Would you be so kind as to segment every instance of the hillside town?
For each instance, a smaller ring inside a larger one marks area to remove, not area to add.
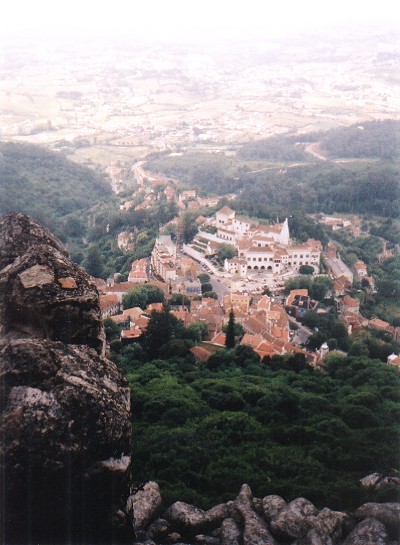
[[[313,334],[313,330],[299,322],[310,310],[322,315],[328,311],[317,301],[312,299],[307,289],[293,289],[285,296],[284,285],[286,280],[297,277],[309,266],[313,278],[330,278],[333,287],[327,295],[334,300],[340,319],[350,336],[363,329],[386,332],[397,343],[400,339],[400,329],[378,318],[367,319],[361,315],[359,301],[349,295],[355,279],[367,293],[376,293],[374,279],[369,274],[365,263],[358,259],[351,269],[343,262],[334,243],[330,241],[325,248],[319,240],[310,239],[300,244],[291,238],[288,219],[272,224],[265,224],[251,218],[239,215],[225,204],[208,217],[198,216],[196,222],[198,231],[191,243],[186,244],[168,234],[161,234],[157,237],[150,258],[143,258],[132,262],[127,281],[117,283],[118,275],[106,282],[97,280],[103,319],[109,318],[122,327],[120,337],[123,343],[137,342],[145,331],[152,312],[163,312],[163,303],[153,303],[144,308],[124,308],[123,298],[130,290],[145,284],[154,285],[161,289],[167,301],[174,297],[170,312],[186,326],[201,323],[206,325],[207,335],[190,350],[198,361],[205,361],[217,350],[224,347],[226,342],[226,328],[231,311],[242,332],[238,340],[239,344],[253,348],[260,358],[293,353],[302,353],[311,365],[318,365],[329,351],[326,341],[314,351],[306,348],[307,339]],[[177,202],[180,211],[215,206],[219,201],[214,198],[206,199],[198,196],[195,190],[180,190],[176,187],[168,186],[162,189],[167,199]],[[149,176],[144,183],[143,169],[138,192],[143,200],[136,205],[136,209],[152,206],[156,197],[155,187],[161,182]],[[333,229],[355,229],[350,221],[337,218],[327,218]],[[234,256],[218,263],[216,256],[221,245],[229,245]],[[118,247],[128,251],[132,233],[122,232],[118,237]],[[400,368],[400,355],[390,354],[387,362]],[[204,293],[203,284],[208,284],[209,291]]]

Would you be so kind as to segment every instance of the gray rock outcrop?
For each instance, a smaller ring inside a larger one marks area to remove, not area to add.
[[[309,521],[310,517],[315,517],[318,513],[318,511],[314,505],[304,498],[297,498],[283,507],[271,520],[270,525],[272,531],[279,536],[286,539],[294,539],[300,537],[310,525]]]
[[[207,511],[204,511],[184,502],[177,501],[165,512],[164,517],[171,522],[177,531],[190,536],[206,532],[218,527],[229,514],[229,507],[225,504],[220,504]]]
[[[0,468],[3,508],[1,535],[6,544],[49,543],[112,544],[133,539],[133,528],[124,508],[130,489],[130,460],[131,444],[130,393],[127,383],[113,363],[102,356],[104,337],[97,292],[88,275],[69,260],[62,244],[38,223],[21,214],[11,213],[0,221],[0,325],[1,329],[0,358],[1,415],[0,420]]]
[[[387,503],[367,503],[359,507],[354,513],[354,517],[359,520],[367,518],[372,518],[378,520],[384,524],[391,537],[398,539],[400,536],[400,503],[389,502]]]
[[[240,545],[241,541],[241,531],[238,525],[233,518],[227,518],[222,522],[220,536],[220,541],[221,545]]]
[[[371,518],[366,518],[356,526],[352,532],[347,537],[343,543],[343,545],[388,545],[388,535],[385,526],[378,520]]]
[[[153,540],[155,544],[194,545],[372,545],[399,545],[395,530],[398,519],[399,505],[394,503],[378,504],[364,504],[351,515],[326,508],[319,510],[310,502],[304,498],[298,498],[288,503],[281,497],[270,495],[261,500],[253,497],[250,487],[244,484],[235,500],[205,511],[183,502],[176,502],[162,514],[162,518],[155,520],[142,534],[139,544],[144,545]]]
[[[134,520],[135,528],[136,532],[143,530],[155,517],[160,510],[162,505],[162,501],[159,487],[157,483],[153,482],[149,482],[144,485],[143,490],[140,490],[135,494],[129,497],[127,503],[127,511]]]
[[[0,240],[6,239],[6,243],[0,244],[0,261],[4,266],[0,271],[0,333],[3,338],[13,338],[32,337],[60,341],[67,344],[80,344],[93,348],[100,354],[104,348],[104,334],[97,290],[87,274],[79,267],[70,261],[60,241],[37,223],[21,214],[11,213],[0,222]],[[17,257],[14,252],[8,253],[14,244],[22,252]]]

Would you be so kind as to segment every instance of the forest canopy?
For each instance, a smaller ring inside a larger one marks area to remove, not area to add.
[[[92,169],[74,163],[61,154],[35,145],[18,143],[0,142],[0,215],[6,214],[12,210],[23,212],[33,217],[56,232],[60,232],[60,227],[66,216],[81,212],[86,212],[97,204],[112,196],[111,187],[105,176]],[[72,232],[80,233],[82,229],[81,219],[75,215],[69,221]]]
[[[130,386],[133,411],[135,478],[139,483],[154,478],[160,485],[167,504],[177,500],[190,502],[205,508],[230,499],[246,481],[257,494],[278,494],[289,500],[302,495],[321,506],[350,510],[366,499],[358,480],[373,471],[389,472],[397,465],[400,377],[398,370],[379,361],[366,358],[331,356],[324,373],[308,368],[302,355],[275,356],[260,363],[259,358],[250,347],[239,346],[232,350],[223,349],[216,353],[203,365],[195,365],[190,356],[148,361],[141,352],[130,347],[121,350],[112,357],[126,371]]]

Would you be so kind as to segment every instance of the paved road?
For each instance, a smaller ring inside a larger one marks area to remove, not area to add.
[[[296,324],[298,327],[293,338],[292,343],[296,345],[304,344],[307,340],[313,333],[311,330],[297,321],[293,317],[289,316],[288,317],[289,321]]]
[[[214,276],[209,274],[210,278],[210,282],[213,288],[213,290],[217,295],[220,302],[221,304],[223,301],[223,296],[230,293],[230,289],[224,284],[220,281]]]
[[[139,185],[143,185],[144,183],[144,179],[146,176],[146,174],[142,167],[142,165],[146,162],[144,161],[140,161],[135,163],[132,167],[132,171]]]

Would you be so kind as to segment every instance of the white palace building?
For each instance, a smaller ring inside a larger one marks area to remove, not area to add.
[[[281,274],[290,270],[298,270],[301,265],[312,265],[318,272],[322,247],[321,241],[310,239],[301,244],[293,244],[290,238],[289,228],[287,219],[282,223],[278,223],[271,225],[262,225],[249,218],[236,215],[235,211],[225,206],[216,213],[215,226],[218,232],[214,235],[201,230],[196,238],[203,246],[206,253],[211,247],[221,243],[229,243],[237,249],[237,258],[225,260],[225,269],[229,272],[245,277],[248,271],[264,271],[276,274]]]

